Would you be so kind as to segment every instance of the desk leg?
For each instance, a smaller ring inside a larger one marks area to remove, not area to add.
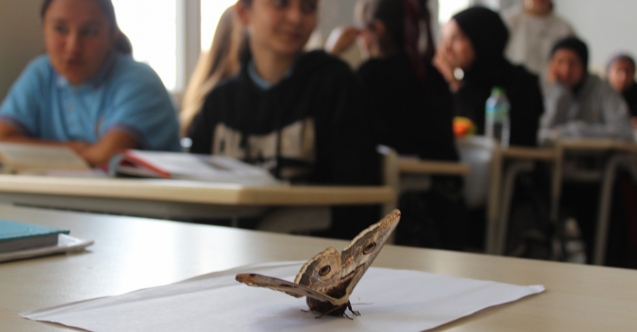
[[[503,160],[500,148],[496,146],[494,147],[493,156],[491,167],[489,193],[487,205],[487,224],[485,244],[486,248],[486,253],[494,255],[498,253],[498,215],[501,189]]]
[[[505,172],[504,181],[502,185],[503,189],[500,201],[500,211],[498,219],[499,219],[498,223],[497,254],[500,255],[505,255],[506,239],[508,229],[509,217],[511,210],[512,195],[514,194],[515,182],[519,174],[532,171],[534,168],[534,163],[529,161],[521,161],[519,162],[515,162],[507,166]]]
[[[602,191],[600,197],[596,235],[595,246],[592,263],[596,265],[604,265],[605,261],[606,249],[610,219],[610,212],[612,204],[613,190],[617,171],[620,167],[624,167],[631,172],[633,179],[637,177],[637,173],[635,169],[637,161],[635,156],[619,155],[614,155],[608,162],[605,168],[604,176],[602,184]]]

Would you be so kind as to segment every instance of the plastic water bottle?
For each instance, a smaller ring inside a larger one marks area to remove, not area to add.
[[[492,90],[491,95],[486,102],[485,113],[486,126],[485,131],[486,136],[498,140],[503,148],[509,147],[510,129],[510,122],[509,118],[510,108],[510,104],[506,96],[504,89],[500,87],[494,87]]]

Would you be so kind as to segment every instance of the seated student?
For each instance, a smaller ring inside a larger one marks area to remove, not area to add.
[[[625,140],[632,140],[633,135],[629,115],[628,106],[619,94],[605,81],[587,71],[588,61],[588,48],[584,42],[574,37],[568,37],[556,43],[552,49],[548,75],[550,84],[545,88],[545,96],[546,112],[542,118],[540,136],[541,141],[553,140],[560,138],[607,138]]]
[[[363,63],[357,73],[370,99],[370,109],[367,113],[378,121],[376,128],[378,143],[392,147],[400,154],[412,154],[424,159],[449,160],[458,160],[452,129],[452,116],[451,95],[442,76],[431,64],[434,52],[433,39],[429,28],[421,30],[420,25],[428,26],[429,13],[426,9],[424,2],[415,0],[366,0],[369,4],[366,8],[363,19],[366,27],[361,33],[361,37],[365,40],[371,59]],[[418,44],[421,37],[427,39],[427,51],[420,50]]]
[[[365,41],[358,37],[367,25],[365,22],[365,13],[371,2],[367,0],[358,0],[354,10],[354,18],[356,26],[347,25],[337,27],[331,31],[325,43],[325,48],[327,52],[338,56],[349,64],[352,68],[356,69],[370,57],[368,46],[365,45]],[[430,13],[438,13],[439,4],[439,0],[415,0],[422,3],[419,6],[425,9]],[[437,36],[439,24],[437,15],[430,15],[428,18],[429,24],[429,28],[432,32],[432,36]]]
[[[159,150],[179,150],[178,125],[176,114],[168,94],[156,73],[148,66],[134,61],[131,56],[131,48],[128,40],[118,29],[111,0],[48,0],[43,3],[41,13],[47,54],[33,60],[19,78],[0,107],[0,141],[63,146],[72,148],[91,164],[96,165],[106,163],[113,154],[125,149],[135,148]]]
[[[361,65],[357,72],[369,100],[367,116],[376,121],[375,128],[377,143],[392,147],[401,155],[416,155],[423,159],[458,161],[452,126],[452,112],[451,95],[446,83],[440,74],[431,64],[434,52],[433,38],[430,27],[430,14],[424,0],[363,0],[359,5],[361,25],[365,27],[357,33],[370,58]],[[465,247],[466,213],[462,194],[462,180],[456,177],[435,177],[432,189],[426,192],[412,192],[401,195],[399,207],[404,211],[403,219],[396,232],[396,244],[460,250]],[[421,40],[426,40],[426,47],[418,47]]]
[[[239,54],[243,44],[243,33],[238,21],[235,16],[233,7],[229,7],[222,15],[216,28],[211,47],[209,51],[201,54],[196,67],[190,80],[185,90],[180,112],[179,116],[180,120],[181,134],[185,137],[194,118],[201,109],[205,98],[212,89],[221,81],[234,75],[238,72],[240,66],[239,59]]]
[[[269,169],[276,177],[296,183],[335,184],[377,184],[380,180],[380,160],[368,132],[369,126],[360,112],[360,93],[356,78],[346,64],[322,51],[302,52],[317,23],[319,0],[272,1],[268,0],[240,0],[235,7],[237,15],[248,34],[249,52],[243,56],[241,69],[238,75],[221,83],[206,98],[202,111],[195,119],[190,129],[191,152],[232,156]],[[331,236],[346,238],[354,236],[378,217],[377,209],[333,209]]]
[[[473,7],[456,14],[443,28],[441,44],[434,59],[434,63],[455,93],[453,97],[456,116],[462,116],[470,119],[476,124],[477,134],[485,134],[485,106],[493,87],[503,87],[510,104],[510,145],[533,146],[537,144],[537,130],[543,109],[542,97],[537,77],[522,67],[513,65],[504,58],[504,51],[508,38],[508,31],[499,15],[495,12],[483,7]]]
[[[546,112],[542,119],[542,128],[539,135],[542,140],[554,140],[560,138],[606,138],[624,140],[632,140],[632,130],[627,105],[620,95],[606,82],[594,75],[587,72],[588,60],[588,48],[584,42],[574,37],[569,37],[558,42],[552,49],[548,76],[552,84],[546,87]],[[585,244],[586,259],[590,261],[593,250],[600,188],[598,183],[585,183],[577,182],[564,185],[560,209],[564,215],[574,217],[581,230],[581,235]],[[626,231],[615,232],[625,226],[625,218],[613,217],[609,231],[608,254],[609,261],[617,261],[618,253],[626,252],[622,244]],[[567,169],[592,168],[600,169],[601,160],[590,156],[568,161]],[[621,213],[625,210],[617,207],[614,201],[611,211]],[[623,176],[619,175],[620,183]]]
[[[629,107],[630,113],[633,118],[633,126],[637,126],[637,82],[635,82],[635,62],[633,58],[625,54],[620,54],[613,57],[609,62],[607,68],[607,78],[610,85],[619,93],[623,96]]]
[[[531,72],[544,78],[550,52],[553,45],[558,41],[566,37],[575,35],[575,31],[568,22],[554,13],[554,0],[521,0],[522,4],[521,8],[515,8],[504,13],[503,18],[509,29],[510,35],[510,39],[506,51],[506,56],[512,63],[523,65]]]

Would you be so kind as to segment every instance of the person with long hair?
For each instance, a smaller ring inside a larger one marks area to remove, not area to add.
[[[192,140],[191,152],[230,156],[264,167],[277,177],[295,183],[364,185],[380,183],[380,160],[368,131],[370,127],[361,114],[360,90],[355,76],[344,62],[321,51],[304,52],[304,48],[317,24],[320,0],[293,0],[283,1],[261,0],[239,0],[235,6],[236,14],[247,35],[249,48],[241,58],[241,68],[239,74],[216,86],[206,98],[202,110],[190,126],[189,136]],[[355,235],[372,220],[378,219],[378,209],[352,208],[333,208],[332,213],[332,231],[327,236],[347,238]]]
[[[200,112],[206,96],[219,82],[236,74],[240,68],[239,55],[244,41],[242,30],[235,16],[233,6],[225,10],[220,19],[215,31],[210,50],[201,54],[196,67],[190,80],[185,90],[181,107],[180,116],[179,114],[182,136],[187,135],[187,131],[196,115]]]
[[[371,101],[372,107],[369,112],[376,121],[378,143],[393,147],[398,153],[416,155],[424,159],[449,160],[458,160],[452,129],[452,112],[451,95],[442,76],[432,65],[432,59],[435,52],[434,44],[429,22],[431,17],[424,0],[366,0],[363,18],[364,28],[360,31],[360,36],[369,51],[370,59],[362,64],[357,73]]]
[[[459,160],[452,128],[453,116],[451,94],[442,76],[432,64],[435,49],[431,24],[431,17],[426,0],[364,0],[360,6],[362,12],[359,14],[362,28],[358,34],[360,44],[365,45],[370,58],[358,68],[357,74],[367,94],[369,108],[366,115],[374,121],[376,143],[392,147],[401,155],[415,155],[422,159],[453,161]],[[396,244],[462,250],[466,244],[468,216],[462,194],[462,179],[455,177],[434,177],[431,190],[424,192],[413,192],[402,194],[398,208],[405,211],[403,219],[396,232]]]
[[[15,83],[0,108],[0,141],[44,145],[65,146],[71,148],[92,165],[105,164],[115,154],[126,149],[179,150],[178,123],[175,111],[169,96],[159,77],[149,66],[134,61],[131,55],[132,49],[128,40],[118,27],[112,2],[108,0],[45,0],[41,9],[46,54],[33,60]]]

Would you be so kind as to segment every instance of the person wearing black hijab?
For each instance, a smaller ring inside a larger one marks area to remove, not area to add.
[[[454,94],[454,111],[456,116],[462,116],[470,119],[476,124],[477,134],[485,134],[485,104],[495,86],[503,88],[511,105],[510,116],[511,129],[510,138],[510,145],[533,146],[537,145],[537,135],[540,117],[544,110],[542,95],[538,82],[538,77],[532,74],[522,67],[512,65],[503,55],[509,37],[509,33],[499,14],[484,7],[476,6],[458,13],[443,27],[442,39],[435,58],[434,63],[445,78]]]

